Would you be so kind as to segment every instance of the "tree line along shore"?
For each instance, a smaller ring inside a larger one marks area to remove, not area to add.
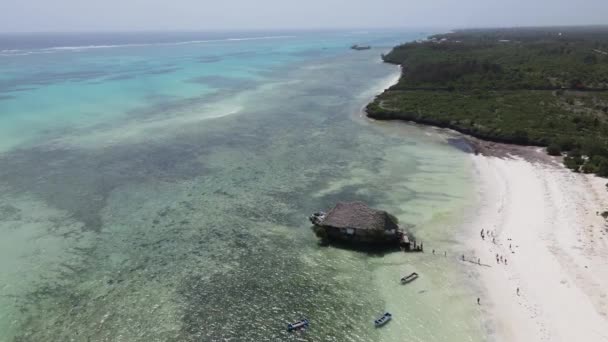
[[[383,61],[403,66],[400,81],[377,97],[366,109],[369,117],[382,120],[404,120],[452,129],[485,140],[514,144],[544,146],[550,155],[565,155],[564,164],[574,171],[608,176],[608,27],[570,27],[462,30],[432,36],[425,40],[399,45],[383,57]]]

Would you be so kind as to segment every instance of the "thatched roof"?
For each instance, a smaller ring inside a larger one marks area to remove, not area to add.
[[[346,228],[372,230],[387,230],[398,229],[398,225],[387,212],[373,209],[361,202],[339,202],[332,210],[327,213],[322,223],[322,226],[328,226],[336,228]]]

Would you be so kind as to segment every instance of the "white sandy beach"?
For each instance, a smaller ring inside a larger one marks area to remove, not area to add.
[[[482,205],[467,224],[469,234],[466,258],[480,282],[480,309],[486,318],[489,340],[526,342],[541,341],[608,341],[608,223],[598,214],[608,209],[608,192],[605,185],[608,180],[571,172],[557,163],[532,163],[520,158],[504,159],[473,155],[474,168],[480,183],[478,195]],[[481,229],[493,231],[496,243],[487,234],[484,241],[480,235]],[[496,254],[507,258],[507,264],[496,262]],[[479,257],[482,266],[475,265]]]

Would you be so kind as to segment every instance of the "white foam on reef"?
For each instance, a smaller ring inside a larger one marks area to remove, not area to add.
[[[0,52],[0,56],[21,56],[35,54],[40,54],[61,52],[70,51],[75,52],[98,49],[127,48],[153,46],[173,46],[199,44],[221,42],[228,42],[249,41],[262,40],[285,39],[298,37],[291,35],[283,35],[281,36],[267,36],[255,37],[233,38],[202,40],[183,41],[179,42],[155,43],[136,43],[126,44],[104,45],[65,46],[28,50],[13,49],[1,50]]]

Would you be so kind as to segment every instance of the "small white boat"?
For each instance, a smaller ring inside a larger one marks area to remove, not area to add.
[[[389,321],[391,320],[392,316],[393,315],[388,312],[385,312],[384,315],[374,321],[374,325],[377,327],[380,327],[384,325]]]
[[[298,330],[303,328],[308,327],[309,323],[308,319],[303,319],[301,320],[293,323],[289,323],[288,326],[287,330],[290,331]]]
[[[415,272],[414,272],[409,275],[401,278],[401,283],[404,284],[406,284],[413,281],[419,277],[419,275]]]

